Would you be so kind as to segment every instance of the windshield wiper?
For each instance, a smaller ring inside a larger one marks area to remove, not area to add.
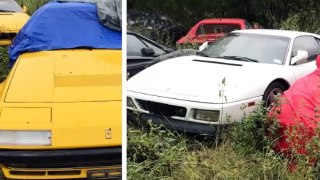
[[[0,9],[0,12],[16,12],[11,10],[6,10]]]
[[[195,54],[198,55],[205,57],[211,57],[209,55],[203,52],[199,51]]]
[[[234,60],[244,61],[251,62],[260,62],[257,60],[246,57],[240,56],[216,56],[218,57],[214,57],[217,58],[227,59]]]

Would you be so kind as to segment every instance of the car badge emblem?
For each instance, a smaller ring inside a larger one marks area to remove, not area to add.
[[[112,137],[112,130],[113,129],[109,128],[107,129],[106,130],[106,139],[111,139]]]

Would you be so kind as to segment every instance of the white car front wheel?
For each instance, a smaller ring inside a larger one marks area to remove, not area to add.
[[[279,94],[281,94],[287,89],[286,86],[281,83],[276,81],[276,82],[271,83],[266,90],[263,96],[263,100],[266,107],[269,107],[275,100],[275,96]]]

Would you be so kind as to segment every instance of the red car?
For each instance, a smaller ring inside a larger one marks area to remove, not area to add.
[[[305,154],[309,155],[314,152],[310,150],[317,150],[315,152],[319,152],[319,145],[313,147],[311,146],[314,142],[312,138],[320,136],[319,128],[320,120],[320,110],[319,112],[320,103],[319,99],[320,95],[320,80],[319,82],[320,74],[320,55],[318,55],[316,59],[316,63],[317,69],[313,72],[302,78],[296,81],[288,90],[284,92],[277,106],[273,108],[269,115],[271,119],[274,118],[279,121],[280,128],[279,130],[280,134],[277,138],[277,142],[275,145],[275,150],[283,153],[286,155],[290,155],[292,153]],[[308,148],[308,146],[312,147],[313,148]]]
[[[234,18],[214,18],[212,19],[206,19],[202,20],[192,27],[188,34],[177,41],[177,44],[191,43],[192,44],[201,44],[207,41],[208,41],[212,42],[230,32],[234,30],[247,29],[252,29],[253,27],[249,22],[244,19]]]

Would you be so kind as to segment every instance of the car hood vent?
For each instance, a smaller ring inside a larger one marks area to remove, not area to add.
[[[225,65],[240,66],[244,66],[242,64],[228,63],[223,62],[213,61],[201,60],[195,59],[192,61],[207,63],[221,64]]]

